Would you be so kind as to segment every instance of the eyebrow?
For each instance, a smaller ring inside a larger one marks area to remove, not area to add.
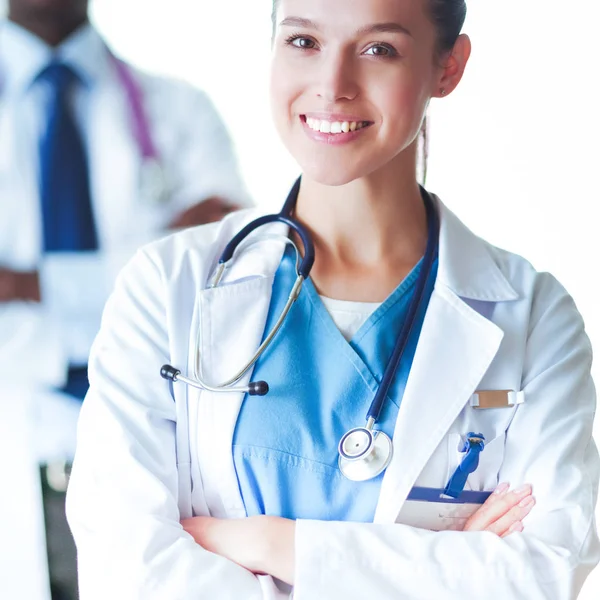
[[[363,27],[356,31],[356,36],[358,37],[373,33],[400,33],[408,36],[413,37],[410,31],[405,27],[398,23],[392,22],[388,22],[384,23],[379,23]],[[280,26],[292,26],[321,30],[320,26],[316,23],[308,19],[300,17],[286,17],[280,24]]]

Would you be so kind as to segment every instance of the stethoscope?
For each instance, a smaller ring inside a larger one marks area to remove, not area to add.
[[[119,59],[107,48],[108,55],[114,67],[123,90],[126,95],[130,112],[130,120],[133,134],[139,149],[141,161],[139,185],[140,197],[144,198],[148,203],[156,205],[163,203],[168,199],[168,188],[164,170],[158,150],[152,137],[150,123],[144,102],[143,94],[129,67]]]
[[[126,96],[132,132],[140,155],[141,161],[138,185],[140,197],[146,202],[153,205],[158,205],[165,202],[168,198],[168,184],[158,150],[151,133],[150,123],[144,102],[143,93],[130,68],[113,54],[110,49],[106,47],[109,58],[114,68],[121,86]],[[2,82],[0,78],[0,92],[2,89]]]
[[[381,415],[387,395],[406,349],[420,309],[424,310],[429,300],[426,293],[426,286],[438,254],[439,242],[439,218],[430,194],[422,187],[421,192],[426,211],[428,227],[428,239],[423,262],[410,303],[407,315],[377,391],[367,413],[365,426],[351,429],[341,439],[338,445],[338,463],[341,473],[350,480],[359,482],[373,479],[385,471],[393,457],[393,444],[389,436],[375,427]],[[180,381],[195,388],[212,392],[238,392],[261,396],[268,394],[269,388],[267,381],[250,382],[247,386],[236,386],[245,374],[249,371],[268,348],[283,324],[314,264],[315,252],[311,237],[303,226],[291,217],[297,202],[301,180],[297,179],[280,213],[260,217],[247,225],[228,243],[219,259],[217,267],[209,287],[218,287],[226,270],[233,262],[241,249],[264,240],[261,236],[247,237],[262,226],[272,223],[283,223],[297,234],[302,242],[304,253],[303,258],[292,240],[286,237],[282,239],[296,248],[296,280],[280,316],[248,363],[230,379],[218,385],[210,385],[205,381],[199,365],[199,345],[196,341],[196,365],[194,378],[187,377],[171,365],[164,365],[160,370],[161,377],[172,382]]]

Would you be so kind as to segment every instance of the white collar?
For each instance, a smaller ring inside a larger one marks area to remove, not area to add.
[[[461,298],[488,302],[512,301],[519,298],[518,294],[510,284],[490,252],[492,246],[471,232],[440,200],[436,198],[440,211],[441,222],[439,260],[437,283],[444,285]]]
[[[107,60],[108,52],[106,45],[96,30],[89,24],[84,25],[74,32],[58,48],[53,48],[36,36],[13,22],[7,20],[0,23],[0,83],[3,93],[18,93],[26,92],[42,69],[53,60],[58,60],[71,66],[87,86],[93,86],[105,73],[109,65]]]

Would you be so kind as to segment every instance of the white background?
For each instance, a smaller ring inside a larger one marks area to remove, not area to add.
[[[526,256],[538,269],[552,272],[572,293],[584,317],[595,349],[600,348],[599,237],[598,217],[600,158],[600,121],[599,100],[600,54],[597,27],[600,14],[598,0],[470,0],[466,30],[471,36],[475,50],[464,81],[452,97],[434,103],[431,110],[432,136],[428,187],[439,195],[476,233],[498,245]],[[93,20],[119,55],[147,70],[182,77],[204,88],[213,98],[229,126],[236,144],[246,181],[257,202],[277,209],[298,170],[278,141],[270,123],[268,90],[271,0],[96,0],[92,8]],[[590,579],[581,598],[589,600],[600,598],[600,568]],[[594,366],[595,380],[600,383],[600,360]],[[600,441],[600,420],[596,421],[596,436]]]

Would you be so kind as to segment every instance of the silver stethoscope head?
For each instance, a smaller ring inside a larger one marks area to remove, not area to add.
[[[341,438],[338,448],[339,455],[338,464],[343,475],[350,480],[360,482],[375,478],[389,466],[393,455],[393,445],[391,440],[384,432],[373,429],[375,423],[374,419],[369,419],[366,426],[355,428],[349,431]]]

